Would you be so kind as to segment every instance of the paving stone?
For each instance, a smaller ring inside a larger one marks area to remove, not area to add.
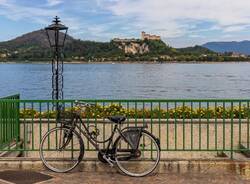
[[[1,181],[0,182],[5,183],[25,184],[31,184],[39,182],[48,180],[52,178],[51,176],[47,175],[37,172],[26,170],[5,170],[0,172],[0,177]]]

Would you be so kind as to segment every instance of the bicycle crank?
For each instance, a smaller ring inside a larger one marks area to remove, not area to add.
[[[107,157],[104,153],[103,157],[107,162],[107,164],[108,162],[110,166],[113,167],[114,166],[113,162],[115,162],[109,157]]]

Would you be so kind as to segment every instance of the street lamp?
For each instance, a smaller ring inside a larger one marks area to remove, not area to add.
[[[52,24],[45,28],[46,32],[49,41],[50,49],[51,47],[53,53],[52,58],[52,99],[55,100],[62,100],[63,98],[63,60],[62,55],[63,49],[67,34],[68,29],[65,25],[61,24],[61,22],[57,16],[56,16],[52,22]],[[54,108],[56,108],[57,112],[57,120],[59,120],[60,116],[60,110],[62,109],[62,105],[58,102],[54,104]]]

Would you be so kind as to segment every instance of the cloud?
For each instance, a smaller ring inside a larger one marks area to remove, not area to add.
[[[242,31],[248,28],[250,26],[246,25],[234,25],[230,26],[226,26],[223,30],[225,33],[232,32],[237,32]]]
[[[74,0],[70,1],[60,0],[49,0],[35,1],[4,0],[0,0],[0,16],[4,16],[12,20],[17,21],[23,20],[32,22],[36,24],[45,25],[49,24],[54,16],[58,15],[64,23],[69,27],[70,34],[79,38],[106,41],[116,37],[139,37],[140,32],[144,30],[149,33],[158,34],[166,41],[176,47],[176,43],[180,46],[185,46],[203,41],[217,40],[224,39],[223,35],[231,35],[227,39],[241,38],[247,34],[240,34],[247,31],[250,26],[250,16],[249,12],[250,6],[250,1],[244,0],[239,0],[235,1],[229,0],[211,0],[207,1],[201,0]]]
[[[63,19],[63,23],[67,23],[68,26],[73,30],[79,29],[79,22],[77,17],[73,17],[62,11],[64,10],[57,8],[53,7],[58,4],[62,3],[62,0],[47,0],[48,4],[44,5],[39,5],[39,4],[36,6],[32,4],[30,5],[22,5],[17,2],[18,1],[12,0],[0,0],[0,15],[4,16],[11,20],[15,21],[26,20],[30,20],[36,24],[47,25],[51,22],[53,17],[57,15],[61,17]],[[49,8],[47,6],[54,6]]]
[[[211,23],[211,27],[216,27],[225,32],[240,31],[245,29],[246,25],[250,25],[250,16],[249,12],[250,6],[250,1],[242,0],[233,1],[231,0],[211,0],[207,1],[197,0],[126,0],[99,0],[99,4],[112,12],[113,15],[122,19],[129,19],[137,25],[136,27],[144,28],[155,32],[161,34],[167,38],[179,37],[189,33],[192,25],[196,25],[202,21]],[[199,26],[195,28],[199,31]],[[211,28],[207,27],[208,31]]]
[[[122,16],[132,16],[136,17],[150,21],[161,20],[159,21],[168,20],[174,21],[181,20],[206,20],[216,22],[220,25],[229,25],[243,23],[249,23],[249,15],[250,1],[242,0],[235,1],[227,0],[211,0],[207,1],[195,0],[159,0],[155,1],[149,0],[123,0],[112,2],[104,0],[106,7],[112,11],[115,15]]]
[[[26,6],[20,5],[14,1],[9,1],[3,4],[0,3],[0,15],[2,15],[12,20],[17,20],[28,19],[35,20],[40,23],[41,23],[45,22],[42,20],[45,18],[52,17],[56,15],[60,12],[60,10],[43,8],[41,7]]]
[[[47,5],[50,6],[55,6],[63,3],[63,0],[47,0]]]
[[[7,0],[0,0],[0,5],[5,5],[9,2]]]

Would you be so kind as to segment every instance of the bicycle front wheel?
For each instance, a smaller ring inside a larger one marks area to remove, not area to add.
[[[116,145],[115,158],[118,167],[121,171],[127,175],[132,176],[138,177],[145,176],[149,174],[154,171],[158,164],[160,159],[160,148],[155,139],[149,132],[143,130],[140,138],[138,147],[137,149],[133,149],[128,142],[123,139],[125,138],[119,137]]]
[[[75,131],[68,129],[70,128],[56,127],[47,132],[44,136],[41,142],[40,147],[40,157],[45,166],[49,169],[55,172],[64,173],[62,172],[67,172],[73,169],[79,164],[83,157],[84,151],[84,146],[83,141],[80,135]]]

